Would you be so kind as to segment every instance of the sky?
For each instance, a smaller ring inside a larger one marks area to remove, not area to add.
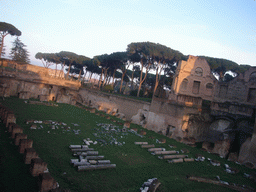
[[[239,64],[248,64],[256,67],[256,0],[187,0],[117,0],[36,0],[0,0],[0,22],[6,22],[12,24],[22,32],[20,39],[26,45],[30,55],[31,64],[41,65],[41,62],[34,57],[37,52],[50,53],[56,53],[62,51],[69,51],[92,58],[97,55],[106,54],[121,51],[126,51],[127,45],[133,42],[144,42],[148,41],[161,44],[179,51],[185,55],[202,55],[212,57],[228,59]],[[15,37],[8,35],[5,39],[5,43],[8,55]]]

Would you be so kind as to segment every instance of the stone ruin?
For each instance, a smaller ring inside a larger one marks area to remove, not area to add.
[[[0,96],[6,97],[13,96],[17,96],[22,99],[37,98],[41,101],[55,101],[61,103],[77,104],[76,102],[87,105],[117,116],[121,118],[143,126],[143,127],[165,135],[190,145],[194,145],[197,142],[207,142],[211,143],[211,147],[206,149],[210,152],[217,153],[221,156],[231,159],[237,160],[241,163],[250,163],[256,166],[255,157],[255,135],[254,130],[256,103],[256,67],[252,67],[229,82],[219,82],[212,74],[209,66],[205,59],[193,56],[189,56],[188,61],[180,61],[173,79],[172,88],[168,96],[164,98],[154,97],[151,103],[137,102],[108,94],[82,89],[80,82],[67,80],[60,78],[51,77],[50,72],[40,73],[45,69],[29,65],[22,66],[9,61],[2,62],[2,65],[10,67],[14,66],[21,71],[13,70],[1,69],[0,90]],[[247,135],[243,139],[241,135]],[[95,109],[91,109],[93,114]]]

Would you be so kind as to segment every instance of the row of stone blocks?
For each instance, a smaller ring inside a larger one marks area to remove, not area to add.
[[[0,116],[3,122],[8,129],[8,131],[11,135],[11,139],[12,137],[14,140],[14,144],[19,147],[18,148],[19,153],[24,154],[24,160],[25,164],[30,164],[30,166],[29,170],[33,177],[38,176],[38,181],[39,191],[44,192],[52,190],[58,188],[57,183],[47,170],[47,163],[44,162],[39,156],[36,152],[34,148],[32,148],[33,144],[33,140],[27,138],[27,135],[23,133],[23,129],[18,125],[16,123],[16,118],[13,112],[6,107],[2,105],[0,105]]]

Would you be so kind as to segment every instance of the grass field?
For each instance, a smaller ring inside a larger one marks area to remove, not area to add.
[[[253,171],[245,167],[200,150],[200,149],[187,146],[174,140],[145,129],[137,125],[131,124],[131,128],[137,128],[139,133],[140,130],[144,130],[148,133],[142,138],[130,132],[120,132],[121,126],[114,122],[105,118],[96,115],[78,107],[66,104],[58,104],[58,106],[50,106],[29,104],[15,97],[11,97],[0,101],[4,105],[13,110],[17,118],[17,124],[23,128],[29,139],[34,141],[33,145],[40,157],[48,164],[48,168],[51,174],[62,188],[66,188],[72,191],[107,191],[111,192],[118,191],[138,191],[144,182],[151,178],[158,178],[161,183],[158,191],[182,191],[186,192],[191,191],[201,192],[210,191],[233,191],[230,189],[209,184],[199,183],[187,180],[186,175],[200,176],[214,179],[218,175],[222,180],[242,185],[247,185],[255,188],[256,184],[242,175]],[[0,136],[1,140],[0,147],[1,156],[0,161],[0,183],[1,191],[36,191],[36,178],[33,178],[28,172],[28,165],[25,165],[22,160],[22,155],[18,154],[17,147],[13,145],[12,141],[2,123],[1,125]],[[75,158],[69,149],[69,145],[82,145],[85,138],[89,138],[94,141],[98,139],[103,139],[109,144],[105,145],[99,143],[91,146],[107,159],[117,166],[115,169],[99,170],[84,172],[78,172],[70,163],[70,159]],[[179,152],[183,147],[189,150],[188,157],[195,157],[195,154],[200,153],[206,157],[217,160],[221,162],[221,167],[213,167],[208,161],[200,162],[188,162],[174,164],[170,164],[165,160],[158,158],[139,146],[134,144],[135,141],[146,141],[150,144],[155,144],[156,147],[163,147],[167,150],[173,150],[168,145],[176,145]],[[40,124],[44,127],[36,130],[30,129],[31,125],[24,122],[27,120],[51,120],[57,122],[64,122],[68,126],[56,126],[52,130],[52,125]],[[229,174],[224,171],[224,163],[228,163],[232,167],[236,168],[240,170],[239,174],[233,175]],[[116,131],[107,131],[98,124],[112,124]],[[167,143],[163,144],[155,142],[161,138],[165,138]],[[110,144],[111,141],[119,142],[120,145]],[[123,121],[112,116],[110,118],[121,122]]]

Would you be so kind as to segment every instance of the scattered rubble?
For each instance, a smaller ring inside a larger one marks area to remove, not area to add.
[[[148,179],[147,181],[143,183],[142,188],[141,186],[140,190],[142,192],[157,191],[156,190],[159,186],[161,184],[157,178],[151,178],[153,179]]]

